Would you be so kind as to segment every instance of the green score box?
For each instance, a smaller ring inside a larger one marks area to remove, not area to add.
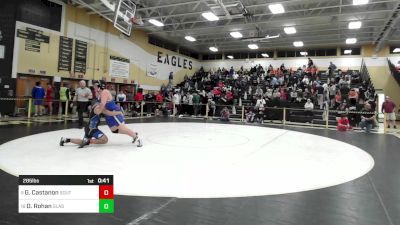
[[[99,199],[99,213],[114,213],[114,200],[112,199]]]

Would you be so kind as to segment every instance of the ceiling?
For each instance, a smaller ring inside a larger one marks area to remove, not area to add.
[[[248,44],[255,41],[261,50],[284,49],[293,49],[293,41],[303,41],[304,45],[303,49],[319,47],[345,46],[345,39],[350,38],[357,38],[357,45],[370,44],[376,44],[376,50],[381,49],[386,42],[400,42],[400,0],[369,0],[368,4],[355,6],[351,0],[216,0],[132,0],[137,6],[137,16],[142,17],[144,24],[133,29],[144,29],[150,34],[201,53],[207,53],[210,46],[217,46],[220,52],[249,51]],[[89,14],[99,14],[110,21],[114,18],[114,12],[104,4],[112,4],[118,0],[70,0],[76,5],[87,9]],[[281,14],[272,14],[267,6],[278,3],[283,5],[285,12]],[[219,16],[219,20],[212,22],[202,17],[201,13],[210,11]],[[362,21],[361,29],[351,30],[347,28],[350,21]],[[284,32],[283,27],[294,26],[298,33],[289,35]],[[164,23],[164,27],[157,27],[148,22],[149,19],[156,19]],[[245,40],[235,39],[229,34],[233,31],[239,31]],[[280,35],[277,39],[255,39],[254,36],[263,38],[267,35],[271,36]],[[198,41],[190,42],[185,40],[186,34],[195,37]]]

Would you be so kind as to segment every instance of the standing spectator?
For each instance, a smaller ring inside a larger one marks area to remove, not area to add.
[[[43,110],[43,100],[45,96],[45,91],[43,87],[41,85],[39,81],[35,83],[35,86],[32,90],[32,97],[34,100],[35,112],[34,116],[38,116],[38,115],[42,116]]]
[[[256,118],[255,118],[257,122],[263,123],[264,112],[265,108],[264,107],[266,103],[266,102],[261,96],[259,97],[258,98],[256,102],[255,108],[256,114]]]
[[[361,118],[360,127],[361,129],[365,130],[366,133],[370,133],[370,131],[373,127],[375,118],[375,111],[371,109],[371,107],[367,102],[364,106],[364,109],[361,111],[365,114],[362,114]]]
[[[140,88],[134,97],[134,115],[140,114],[138,113],[141,112],[141,106],[143,99],[144,101],[143,90],[141,89]]]
[[[314,66],[313,60],[310,58],[308,58],[308,68],[310,68]]]
[[[169,77],[169,81],[168,86],[172,87],[173,85],[173,72],[170,72]]]
[[[126,110],[126,105],[127,97],[123,90],[120,90],[118,96],[117,94],[117,99],[118,103],[124,110],[125,112]]]
[[[324,96],[324,90],[323,86],[319,85],[318,84],[316,88],[317,90],[317,99],[318,105],[320,108],[321,109],[323,108]]]
[[[66,107],[66,103],[70,98],[70,94],[69,89],[65,86],[67,86],[65,82],[63,82],[59,92],[60,94],[60,96],[59,101],[60,99],[59,108],[59,115],[62,115],[67,108]]]
[[[215,116],[216,109],[216,105],[215,101],[213,101],[211,97],[210,99],[209,97],[208,102],[209,114],[208,116],[211,118]]]
[[[69,100],[70,104],[69,107],[71,111],[72,114],[76,114],[76,110],[77,106],[76,107],[76,102],[74,102],[74,100],[76,92],[76,84],[74,88],[71,83],[69,86]]]
[[[127,96],[126,95],[123,91],[124,90],[120,90],[118,95],[117,96],[117,101],[120,102],[125,102],[127,100]]]
[[[155,114],[157,117],[160,113],[160,111],[162,107],[163,100],[163,96],[161,92],[157,92],[156,96],[155,97],[156,105],[157,105],[155,110]]]
[[[330,64],[328,68],[329,72],[329,78],[330,78],[334,77],[332,76],[334,72],[337,68],[337,66],[331,62],[330,63]]]
[[[335,103],[336,88],[336,84],[332,83],[334,84],[330,84],[329,87],[329,92],[330,106],[331,108],[335,107],[336,104]]]
[[[194,112],[193,116],[197,116],[199,114],[200,106],[200,97],[198,93],[196,91],[193,95],[193,104]]]
[[[48,114],[51,115],[53,114],[53,106],[54,92],[52,87],[50,83],[48,83],[46,93],[46,101],[48,108]]]
[[[178,115],[179,116],[180,116],[181,110],[181,96],[179,92],[177,91],[175,91],[175,94],[173,96],[173,102],[175,106],[175,112],[174,116]]]
[[[158,92],[156,95],[156,102],[158,103],[162,103],[163,101],[163,95],[160,93],[162,92]]]
[[[382,105],[382,112],[386,114],[386,119],[388,123],[388,127],[389,129],[391,124],[395,130],[396,128],[396,119],[395,110],[396,106],[394,102],[391,100],[389,96],[386,96],[385,100]]]
[[[79,128],[83,127],[83,113],[87,111],[87,107],[90,99],[92,99],[92,93],[90,89],[86,87],[86,82],[83,80],[82,79],[79,83],[80,87],[76,89],[75,94],[74,101],[78,102],[77,103],[78,111],[78,124]]]
[[[188,99],[188,103],[187,112],[191,115],[193,115],[193,96],[191,92],[189,92],[187,97]]]
[[[116,95],[117,95],[113,85],[110,85],[109,88],[109,90],[111,94],[113,100],[116,100]]]
[[[144,97],[142,91],[143,93],[143,90],[139,90],[134,97],[134,101],[136,102],[140,102],[144,100]]]

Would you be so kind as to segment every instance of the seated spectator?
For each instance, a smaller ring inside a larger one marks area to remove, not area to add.
[[[229,120],[230,114],[229,109],[226,107],[224,107],[221,112],[221,115],[220,120],[223,121],[229,121],[230,119]]]
[[[306,115],[313,116],[313,112],[312,112],[314,108],[314,104],[311,101],[311,99],[307,99],[307,101],[304,106],[305,112]]]
[[[371,109],[371,107],[367,102],[364,106],[364,109],[362,110],[361,121],[359,125],[361,129],[365,131],[366,133],[370,133],[370,130],[374,127],[375,115],[375,111]]]
[[[353,87],[349,92],[348,96],[349,98],[349,102],[351,106],[355,106],[357,104],[358,100],[358,93]]]
[[[263,95],[263,91],[260,86],[258,86],[255,92],[255,95],[258,96],[262,96]]]
[[[304,97],[304,93],[303,93],[302,89],[298,89],[297,93],[297,97],[296,101],[299,102],[301,102],[302,101]]]
[[[228,90],[226,93],[226,99],[228,104],[232,104],[233,102],[233,93],[232,92]]]
[[[347,114],[345,113],[343,113],[338,121],[337,130],[340,131],[345,131],[352,130],[352,125],[351,127],[348,117],[347,119]]]
[[[342,102],[342,96],[340,91],[337,91],[335,97],[335,106],[337,106],[341,104]]]
[[[246,122],[249,123],[254,123],[255,119],[255,115],[256,115],[252,110],[248,110],[250,111],[246,114]]]

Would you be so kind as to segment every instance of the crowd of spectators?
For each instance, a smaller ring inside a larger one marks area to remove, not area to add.
[[[328,71],[319,71],[310,58],[308,64],[296,69],[286,68],[284,64],[277,68],[270,65],[266,67],[259,65],[246,69],[242,67],[236,70],[232,67],[228,69],[224,68],[206,71],[202,68],[191,77],[185,76],[183,81],[175,86],[169,85],[163,85],[158,93],[145,95],[144,101],[154,101],[154,96],[159,96],[157,102],[165,102],[164,107],[177,116],[206,114],[204,105],[208,104],[209,116],[220,116],[224,106],[234,115],[236,107],[246,103],[246,113],[250,114],[245,118],[254,118],[254,121],[262,121],[262,117],[270,107],[304,108],[305,114],[311,116],[316,109],[324,110],[328,109],[342,111],[361,110],[366,102],[375,102],[375,92],[370,80],[362,80],[358,72],[349,70],[345,71],[340,70],[331,62]],[[167,103],[174,103],[176,109],[172,109],[172,104]]]

